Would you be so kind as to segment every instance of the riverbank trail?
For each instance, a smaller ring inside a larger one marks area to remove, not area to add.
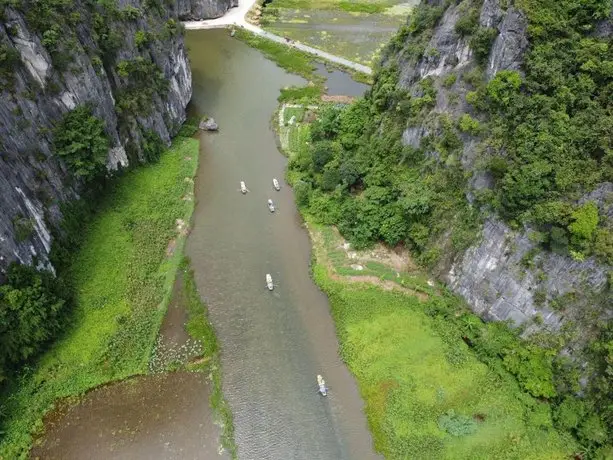
[[[196,21],[187,21],[183,23],[187,30],[193,30],[223,28],[233,25],[237,27],[241,27],[255,34],[276,42],[290,46],[328,61],[368,75],[372,75],[372,69],[369,67],[306,45],[293,41],[289,41],[284,38],[272,33],[266,31],[259,27],[249,23],[245,20],[245,16],[254,4],[256,0],[239,0],[239,6],[231,9],[222,17],[215,19]]]

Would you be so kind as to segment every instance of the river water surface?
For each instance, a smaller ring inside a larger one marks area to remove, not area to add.
[[[296,208],[291,189],[283,182],[286,160],[277,150],[271,123],[280,87],[304,83],[300,78],[287,74],[255,50],[228,36],[226,31],[189,31],[186,37],[192,65],[194,92],[192,102],[197,112],[213,116],[220,126],[219,134],[202,133],[200,165],[196,187],[197,204],[187,248],[199,289],[207,303],[222,349],[223,390],[234,415],[236,441],[240,459],[279,459],[331,460],[375,458],[361,400],[354,380],[338,356],[338,345],[327,299],[312,282],[309,271],[311,245]],[[324,374],[330,390],[327,399],[317,395],[316,376]],[[272,293],[266,289],[265,276],[271,273],[276,287]],[[272,197],[278,208],[274,214],[268,211],[266,203]],[[282,180],[281,192],[272,189],[272,177]],[[245,182],[250,192],[243,196],[239,191],[240,180]]]

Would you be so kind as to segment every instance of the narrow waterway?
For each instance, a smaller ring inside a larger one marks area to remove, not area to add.
[[[194,88],[193,103],[197,111],[214,117],[220,126],[219,134],[202,133],[200,166],[196,187],[197,206],[187,247],[199,289],[206,301],[222,347],[223,387],[234,416],[236,440],[240,459],[280,459],[330,460],[375,458],[361,400],[354,380],[338,356],[338,344],[326,297],[315,286],[309,275],[310,242],[296,209],[292,192],[283,180],[286,160],[277,150],[271,121],[280,87],[303,83],[298,77],[287,74],[255,50],[228,36],[226,31],[188,31],[186,39],[190,51]],[[316,376],[319,372],[326,378],[330,391],[327,399],[317,395]],[[266,272],[271,274],[276,286],[274,292],[268,292],[265,283]],[[281,179],[283,189],[278,193],[272,189],[272,177]],[[278,208],[274,215],[268,211],[266,203],[272,197]],[[240,180],[245,182],[250,192],[243,196],[239,191]]]

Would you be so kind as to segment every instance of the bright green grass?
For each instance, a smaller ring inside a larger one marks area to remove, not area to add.
[[[303,106],[298,107],[286,107],[284,111],[284,122],[287,123],[291,120],[292,117],[295,117],[295,122],[299,124],[303,120],[306,110]]]
[[[308,125],[296,125],[289,128],[289,148],[290,152],[297,152],[301,148],[306,148],[306,143],[309,139],[309,129]]]
[[[384,291],[368,284],[345,284],[331,280],[321,262],[323,245],[316,245],[317,263],[314,268],[314,280],[328,294],[341,345],[341,354],[357,380],[366,405],[366,412],[377,450],[390,459],[566,459],[572,450],[571,444],[551,428],[549,406],[523,394],[511,375],[495,373],[477,359],[460,338],[447,320],[427,316],[424,312],[428,304],[420,303],[415,297],[397,292]],[[462,437],[451,436],[439,428],[437,419],[451,409],[456,413],[478,420],[476,432]],[[309,223],[317,232],[322,228]]]
[[[263,38],[243,29],[236,29],[236,37],[250,46],[259,50],[269,59],[276,63],[281,67],[289,72],[297,74],[309,80],[316,80],[317,76],[313,73],[316,69],[313,63],[313,57],[303,52],[285,45]]]
[[[75,286],[76,302],[71,324],[64,336],[42,357],[34,369],[14,383],[3,403],[7,421],[2,428],[5,432],[0,443],[0,458],[9,459],[25,457],[32,442],[31,433],[42,428],[42,415],[53,408],[54,402],[60,398],[82,394],[89,389],[107,382],[146,372],[149,357],[170,297],[177,268],[182,256],[183,238],[178,236],[173,256],[165,256],[169,241],[177,237],[176,219],[190,220],[194,202],[181,199],[192,192],[198,157],[198,140],[181,138],[161,158],[159,163],[139,168],[118,179],[113,190],[102,201],[100,208],[85,232],[83,244],[76,254],[68,274]]]

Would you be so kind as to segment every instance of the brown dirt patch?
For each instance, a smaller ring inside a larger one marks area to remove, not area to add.
[[[355,101],[356,98],[351,96],[339,95],[322,95],[321,98],[322,102],[329,102],[345,104],[350,104]]]
[[[176,248],[176,239],[172,238],[169,242],[166,249],[166,256],[169,257],[173,255]]]
[[[333,280],[351,283],[365,283],[377,286],[387,291],[391,291],[395,290],[401,292],[417,297],[422,303],[428,300],[428,294],[398,285],[399,284],[389,280],[384,280],[372,275],[362,275],[344,276],[337,273],[332,264],[325,255],[325,249],[321,233],[313,230],[309,226],[305,224],[310,235],[314,246],[321,257],[324,264],[327,268],[328,274]],[[336,228],[333,228],[336,236],[340,242],[339,247],[345,250],[349,258],[356,261],[375,261],[393,267],[397,272],[410,267],[414,270],[415,266],[408,255],[403,252],[397,252],[391,251],[383,246],[379,245],[371,251],[352,252],[351,255],[345,240],[341,237]]]

